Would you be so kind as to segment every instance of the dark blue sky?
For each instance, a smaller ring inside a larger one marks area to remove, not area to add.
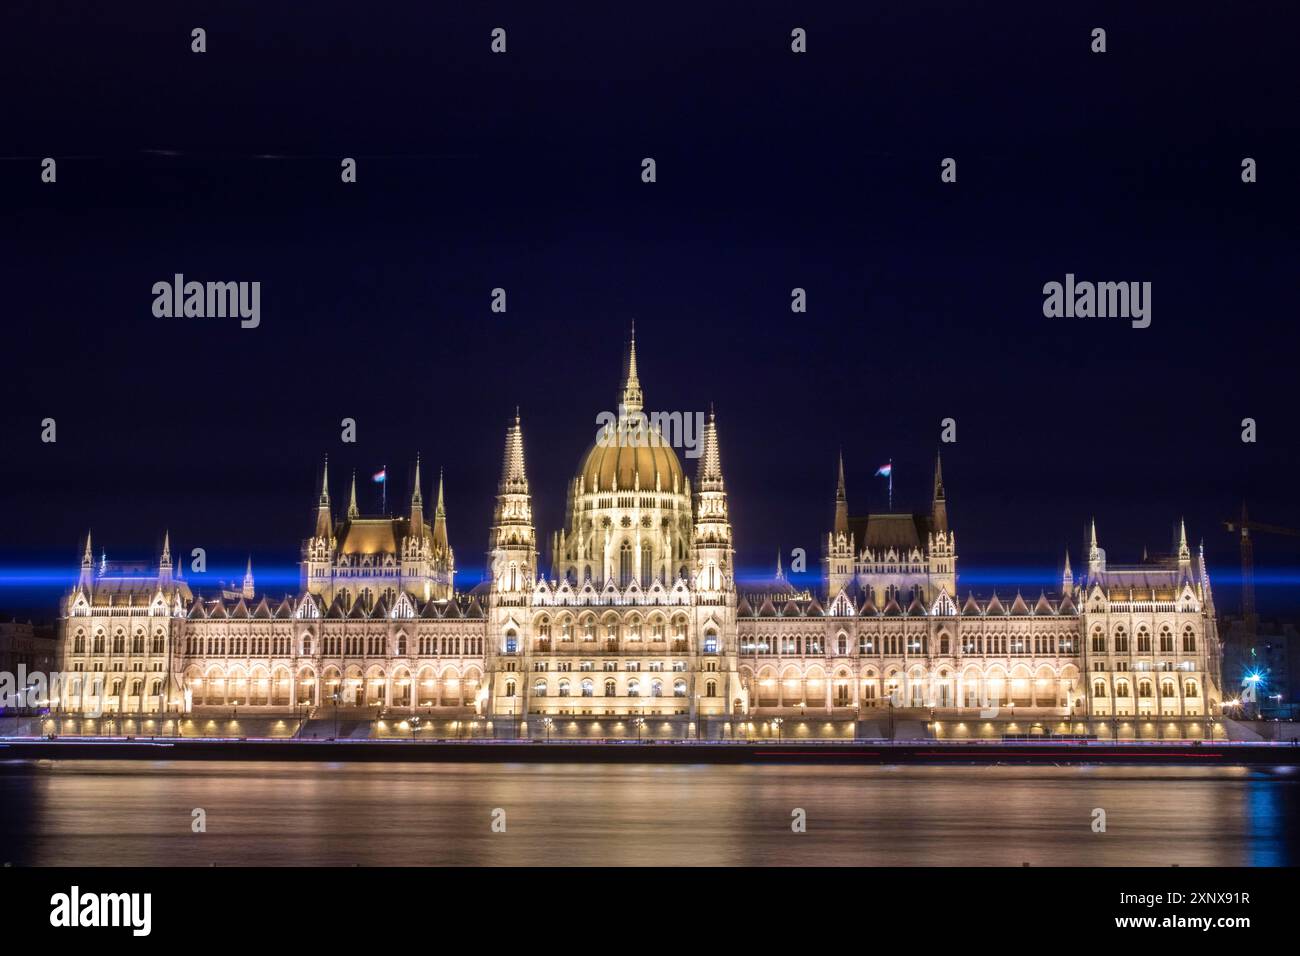
[[[789,3],[609,5],[312,5],[309,12],[254,3],[134,4],[128,9],[18,2],[0,15],[0,74],[7,96],[0,168],[7,315],[0,434],[1,571],[74,565],[87,526],[112,557],[152,556],[167,526],[180,551],[203,545],[216,565],[290,566],[310,525],[320,458],[330,453],[340,507],[346,473],[390,465],[393,499],[406,500],[413,456],[445,469],[452,541],[468,580],[481,568],[507,417],[520,405],[542,540],[563,520],[563,493],[602,411],[613,407],[627,326],[635,318],[649,407],[688,411],[716,405],[741,567],[767,570],[779,545],[817,554],[831,519],[836,449],[844,447],[853,512],[885,506],[877,465],[893,457],[896,505],[925,504],[942,418],[956,418],[958,441],[943,453],[961,570],[1004,569],[1009,586],[1051,575],[1092,514],[1113,561],[1166,547],[1179,514],[1221,572],[1221,595],[1235,583],[1236,543],[1218,524],[1248,498],[1255,518],[1297,528],[1295,399],[1296,135],[1293,6],[1285,3],[1128,5],[818,4],[810,14]],[[154,318],[150,287],[179,271],[189,278],[262,282],[262,327],[243,331],[234,320]],[[1136,331],[1121,319],[1044,319],[1041,287],[1070,273],[1083,279],[1152,282],[1152,327]],[[1258,561],[1285,579],[1300,562],[1296,540],[1260,539]],[[7,587],[0,606],[39,605],[30,588]],[[359,159],[359,183],[339,183],[340,157]],[[339,419],[358,420],[358,445],[339,444]],[[1288,604],[1290,585],[1261,590],[1263,606]],[[58,184],[39,183],[39,159],[58,159]],[[808,54],[789,52],[791,27],[808,29]],[[1092,27],[1107,28],[1109,53],[1088,52]],[[1240,183],[1241,157],[1258,159],[1259,183]],[[958,159],[958,183],[939,183],[942,157]],[[207,28],[208,53],[189,52],[191,27]],[[808,289],[808,314],[788,310],[793,286]],[[508,30],[508,54],[488,52],[494,26]],[[1239,441],[1244,416],[1258,419],[1258,444]],[[658,183],[640,182],[642,157],[657,159]],[[58,443],[39,442],[44,417],[58,420]],[[488,310],[495,286],[510,296],[505,316]]]

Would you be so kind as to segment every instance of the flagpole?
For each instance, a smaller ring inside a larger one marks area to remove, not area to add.
[[[892,456],[889,462],[889,479],[888,486],[889,506],[889,510],[892,514]]]
[[[386,470],[386,464],[384,464],[381,469],[383,476],[382,487],[381,491],[382,497],[382,513],[387,518],[386,501],[387,475]]]

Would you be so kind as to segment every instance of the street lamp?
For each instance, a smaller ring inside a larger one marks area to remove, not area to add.
[[[638,716],[634,720],[634,724],[637,729],[637,735],[638,743],[641,739],[641,732],[645,722],[643,717]]]
[[[544,717],[543,722],[546,732],[546,740],[550,742],[551,729],[554,721],[549,717]]]
[[[412,741],[416,740],[417,732],[422,722],[422,717],[419,715],[413,715],[410,719],[409,723],[412,731]]]
[[[780,717],[776,717],[772,719],[772,723],[776,726],[778,734],[778,741],[781,742],[781,726],[783,722]]]

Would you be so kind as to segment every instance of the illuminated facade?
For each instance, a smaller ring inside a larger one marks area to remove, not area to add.
[[[1059,595],[959,597],[957,548],[938,462],[930,509],[924,513],[850,516],[841,461],[832,529],[827,533],[819,592],[800,591],[782,576],[753,587],[738,586],[716,419],[708,414],[693,485],[666,438],[646,422],[634,340],[628,353],[616,419],[587,450],[570,485],[564,526],[551,537],[549,571],[541,566],[519,416],[509,423],[489,540],[487,581],[458,593],[440,479],[432,523],[426,522],[419,477],[405,517],[360,515],[354,482],[345,516],[335,520],[325,469],[313,533],[301,546],[301,590],[279,599],[257,594],[250,565],[240,589],[200,597],[174,572],[167,542],[155,572],[95,566],[88,535],[79,579],[60,609],[64,711],[206,713],[237,707],[245,712],[310,714],[323,707],[373,717],[474,717],[521,733],[540,724],[593,727],[602,736],[671,726],[673,733],[737,734],[738,729],[818,722],[820,734],[876,736],[885,717],[922,719],[935,735],[978,736],[982,728],[1094,732],[1101,726],[1173,725],[1172,734],[1199,735],[1219,705],[1219,646],[1204,555],[1191,553],[1183,529],[1169,559],[1109,567],[1093,527],[1085,571],[1075,581],[1067,557]]]

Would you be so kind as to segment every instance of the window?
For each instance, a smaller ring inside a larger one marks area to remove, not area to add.
[[[586,697],[590,697],[594,696],[594,685],[591,679],[587,678],[582,680],[581,685],[581,696]]]
[[[1094,682],[1093,689],[1094,698],[1103,699],[1107,697],[1106,690],[1106,685],[1104,681],[1098,680]]]
[[[628,696],[632,697],[636,697],[640,696],[640,682],[636,679],[630,679],[628,682]]]
[[[516,682],[514,678],[508,678],[505,683],[505,696],[510,697],[516,696]]]
[[[605,697],[611,697],[616,696],[616,682],[612,679],[606,679],[604,686]]]
[[[558,696],[562,697],[566,697],[570,696],[570,682],[567,678],[559,680],[558,691]]]
[[[1195,652],[1196,648],[1196,637],[1191,627],[1184,628],[1183,637],[1183,652]]]
[[[717,682],[713,680],[706,681],[706,692],[705,696],[712,698],[717,696]]]
[[[687,685],[685,680],[679,679],[674,682],[673,686],[674,696],[679,698],[686,697],[687,693]]]
[[[545,697],[547,694],[547,682],[544,680],[538,680],[534,683],[533,694],[536,697]]]

